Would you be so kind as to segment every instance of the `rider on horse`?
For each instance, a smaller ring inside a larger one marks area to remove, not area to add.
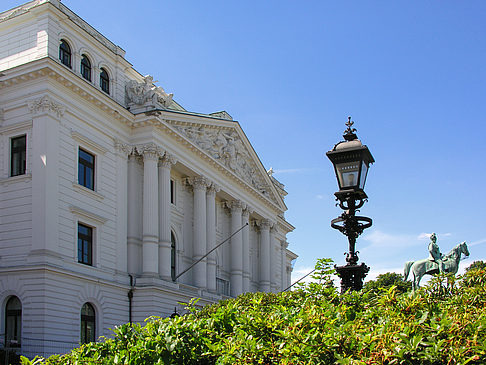
[[[429,260],[433,262],[437,263],[439,270],[440,274],[444,271],[442,258],[443,256],[440,252],[439,246],[437,245],[436,240],[437,242],[437,237],[435,233],[431,233],[433,234],[430,237],[431,242],[430,242],[428,247],[429,253]]]

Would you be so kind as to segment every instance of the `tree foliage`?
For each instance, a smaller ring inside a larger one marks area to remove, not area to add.
[[[366,282],[363,288],[366,291],[372,290],[387,289],[393,286],[396,286],[396,290],[400,293],[403,293],[411,290],[413,284],[409,281],[405,281],[402,275],[391,272],[378,275],[377,279]]]
[[[467,272],[471,270],[485,270],[486,268],[486,262],[482,261],[474,261],[471,265],[466,268],[465,271]]]
[[[290,364],[486,364],[486,269],[472,270],[459,278],[443,275],[433,278],[428,285],[412,294],[399,292],[396,286],[340,295],[333,286],[329,285],[331,264],[328,260],[320,260],[318,264],[321,283],[311,283],[301,286],[295,291],[276,294],[250,293],[197,310],[189,305],[190,313],[173,319],[149,318],[144,325],[123,325],[115,329],[113,337],[96,343],[86,344],[66,355],[34,360],[41,364]],[[31,363],[24,358],[24,364]]]

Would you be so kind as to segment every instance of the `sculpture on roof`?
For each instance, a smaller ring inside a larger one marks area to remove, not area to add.
[[[131,80],[127,82],[125,88],[127,101],[130,107],[130,104],[152,106],[155,108],[159,106],[168,107],[172,101],[173,94],[167,94],[163,88],[155,86],[153,78],[151,75],[146,75],[143,79],[142,83],[138,82],[135,80]]]

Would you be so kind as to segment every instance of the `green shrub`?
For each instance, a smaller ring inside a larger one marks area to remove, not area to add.
[[[374,290],[341,294],[330,283],[331,260],[319,260],[317,273],[321,282],[302,285],[295,291],[276,294],[250,293],[206,307],[199,311],[192,309],[189,314],[172,319],[149,318],[144,327],[137,325],[125,325],[115,328],[113,337],[97,343],[85,344],[51,363],[69,364],[376,364],[486,364],[486,270],[471,270],[461,277],[440,276],[431,280],[429,285],[415,293],[400,293],[396,286]]]

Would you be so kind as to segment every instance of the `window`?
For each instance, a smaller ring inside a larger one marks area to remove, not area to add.
[[[109,94],[110,90],[110,82],[108,72],[103,68],[101,68],[100,79],[100,86],[103,91],[108,94]]]
[[[82,57],[80,70],[83,78],[89,81],[91,81],[91,63],[90,61],[86,55],[83,55]]]
[[[78,262],[84,264],[92,266],[93,237],[93,228],[80,223],[78,223]]]
[[[170,203],[175,205],[176,203],[176,186],[175,181],[171,179],[170,182]]]
[[[94,184],[95,162],[95,156],[92,154],[80,148],[79,147],[78,170],[78,184],[79,184],[89,189],[94,190]]]
[[[220,278],[216,278],[216,290],[218,294],[228,296],[230,295],[230,282],[227,280],[222,279]]]
[[[71,49],[67,42],[65,40],[61,40],[61,42],[59,48],[59,58],[61,62],[61,63],[70,68],[71,68]]]
[[[25,135],[17,137],[11,139],[11,176],[16,176],[25,174],[26,168],[26,137]]]
[[[176,243],[175,236],[173,232],[171,232],[171,277],[174,282],[177,274],[176,271]]]
[[[22,313],[20,300],[17,297],[13,296],[7,301],[6,308],[5,333],[6,339],[6,345],[12,347],[20,347],[21,341],[21,317]]]
[[[93,307],[90,303],[85,303],[81,310],[81,334],[80,339],[81,344],[83,344],[95,341],[95,311]]]

